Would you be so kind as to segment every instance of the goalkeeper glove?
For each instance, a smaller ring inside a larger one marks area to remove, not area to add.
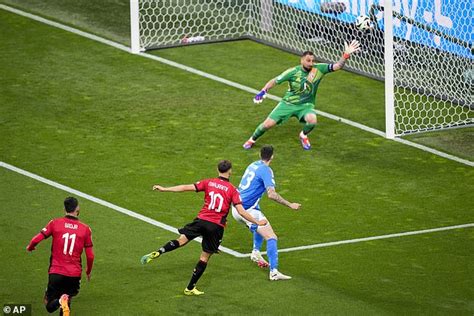
[[[263,100],[266,96],[267,90],[264,89],[262,90],[254,97],[253,101],[255,104],[259,104],[259,103],[263,102]]]
[[[345,47],[343,55],[344,58],[347,59],[351,56],[350,55],[360,50],[360,44],[357,40],[353,40],[350,44],[346,43],[345,42]]]

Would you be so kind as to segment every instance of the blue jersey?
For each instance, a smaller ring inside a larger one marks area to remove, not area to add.
[[[272,169],[268,166],[261,160],[253,163],[248,166],[243,176],[239,185],[238,190],[241,196],[242,202],[242,206],[246,209],[253,208],[258,210],[260,209],[259,204],[260,199],[265,192],[269,187],[275,187],[275,183]]]

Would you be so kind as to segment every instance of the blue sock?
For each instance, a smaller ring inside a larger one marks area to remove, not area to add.
[[[260,251],[264,238],[258,232],[254,231],[253,232],[253,250],[257,250]]]
[[[279,268],[278,267],[278,258],[277,239],[271,239],[267,240],[267,255],[269,260],[270,268],[271,270]]]

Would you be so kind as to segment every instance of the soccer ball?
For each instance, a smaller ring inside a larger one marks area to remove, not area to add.
[[[365,32],[371,29],[372,25],[369,17],[365,15],[361,15],[356,18],[355,25],[358,30],[361,31]]]

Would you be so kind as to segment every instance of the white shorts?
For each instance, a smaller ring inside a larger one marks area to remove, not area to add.
[[[235,220],[244,224],[250,229],[251,225],[253,225],[254,224],[250,222],[244,218],[238,213],[237,209],[233,206],[232,207],[232,214]],[[251,208],[245,211],[250,214],[255,220],[259,221],[265,219],[266,221],[266,218],[264,214],[259,210],[253,209]]]

